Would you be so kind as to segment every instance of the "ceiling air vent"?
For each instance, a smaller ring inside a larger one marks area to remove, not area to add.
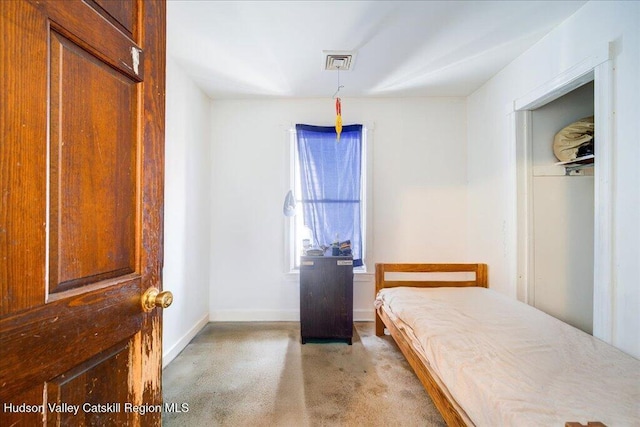
[[[336,51],[331,52],[327,51],[323,51],[325,59],[324,64],[324,70],[333,70],[348,71],[352,69],[355,56],[354,52]]]

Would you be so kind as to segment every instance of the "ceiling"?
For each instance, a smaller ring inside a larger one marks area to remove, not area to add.
[[[331,97],[341,84],[340,97],[455,96],[467,96],[583,5],[585,1],[205,1],[169,0],[167,7],[167,52],[211,98],[312,97]],[[351,71],[325,71],[323,51],[352,51],[356,54]]]

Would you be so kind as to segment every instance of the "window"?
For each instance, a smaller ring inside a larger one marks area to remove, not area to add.
[[[295,131],[291,133],[291,164],[294,192],[296,200],[296,215],[291,218],[289,234],[290,258],[290,269],[297,269],[303,248],[303,239],[309,239],[314,248],[328,247],[337,239],[341,242],[350,240],[355,267],[361,266],[364,270],[366,206],[366,129],[361,125],[344,126],[340,140],[336,140],[335,128],[309,125],[296,125]]]

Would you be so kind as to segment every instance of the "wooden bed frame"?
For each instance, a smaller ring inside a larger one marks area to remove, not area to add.
[[[472,286],[488,288],[487,279],[487,264],[392,264],[376,263],[376,296],[380,289],[400,286],[423,287],[468,287]],[[460,412],[456,403],[451,401],[447,395],[440,387],[411,345],[405,333],[396,327],[382,307],[376,309],[376,336],[382,336],[386,327],[443,417],[448,426],[466,426],[465,417]],[[386,280],[385,273],[452,273],[475,272],[475,280],[456,280],[452,281],[432,280]]]

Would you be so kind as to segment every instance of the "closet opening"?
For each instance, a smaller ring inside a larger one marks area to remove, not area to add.
[[[612,343],[613,329],[613,213],[612,198],[614,186],[613,177],[613,163],[615,146],[613,96],[613,62],[608,56],[608,50],[602,50],[520,98],[514,100],[508,115],[512,132],[512,140],[515,147],[513,165],[516,182],[514,190],[515,204],[517,295],[519,299],[587,332],[606,342]],[[589,116],[594,117],[594,154],[588,165],[575,168],[560,164],[552,149],[555,134],[569,124]]]
[[[552,101],[531,111],[530,125],[531,129],[531,170],[532,193],[531,197],[532,233],[530,243],[533,254],[532,265],[533,276],[528,289],[528,300],[529,304],[590,334],[593,332],[594,213],[594,184],[593,151],[597,151],[597,141],[593,141],[595,150],[591,150],[588,141],[578,148],[579,141],[587,138],[588,126],[589,120],[593,121],[594,111],[594,83],[591,81]],[[575,163],[574,158],[590,159],[592,163]]]

